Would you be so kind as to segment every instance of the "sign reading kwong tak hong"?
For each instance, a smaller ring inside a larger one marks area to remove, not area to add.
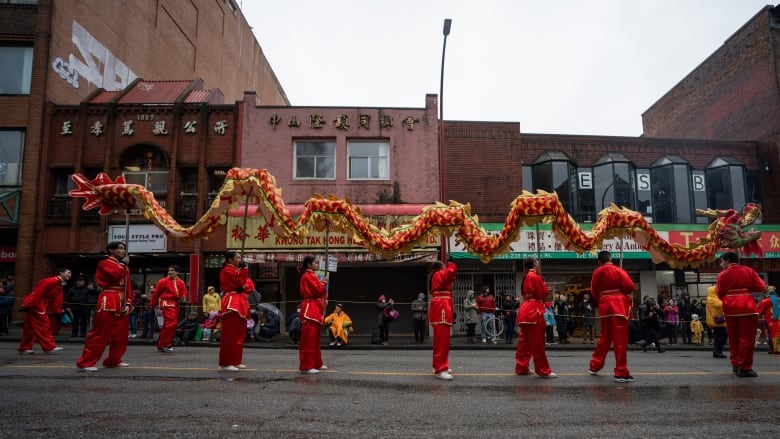
[[[227,224],[228,230],[226,248],[242,248],[242,238],[246,237],[245,244],[245,249],[252,249],[282,251],[298,251],[316,249],[326,249],[326,233],[310,229],[306,236],[298,237],[287,237],[277,235],[273,229],[262,216],[251,216],[246,219],[246,231],[244,227],[244,217],[228,217]],[[341,233],[332,231],[327,234],[327,247],[332,250],[349,250],[354,251],[365,248],[360,244],[355,242],[352,233]],[[414,216],[380,215],[366,217],[371,224],[388,229],[410,223]],[[440,238],[430,237],[425,243],[421,243],[415,248],[426,249],[436,248],[440,246]]]

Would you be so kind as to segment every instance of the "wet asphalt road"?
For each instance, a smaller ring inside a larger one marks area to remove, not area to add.
[[[557,350],[547,353],[558,379],[513,375],[514,351],[477,348],[451,351],[450,359],[455,379],[447,383],[432,376],[430,350],[391,349],[386,350],[326,349],[323,355],[329,370],[317,375],[301,375],[297,370],[297,351],[293,349],[245,349],[244,362],[249,369],[236,373],[218,372],[216,347],[179,347],[174,354],[158,353],[152,345],[131,345],[124,359],[132,366],[120,369],[101,369],[94,373],[78,372],[74,363],[81,351],[81,344],[64,344],[65,350],[52,354],[19,355],[15,343],[0,343],[0,390],[2,405],[0,432],[2,438],[58,437],[113,438],[200,437],[204,438],[371,437],[481,438],[486,437],[737,437],[776,436],[780,428],[780,357],[757,351],[755,368],[759,378],[737,378],[732,373],[727,359],[713,359],[710,352],[699,350],[646,353],[632,349],[629,353],[629,365],[636,382],[619,384],[612,380],[613,359],[608,356],[607,367],[596,376],[587,375],[589,350]]]

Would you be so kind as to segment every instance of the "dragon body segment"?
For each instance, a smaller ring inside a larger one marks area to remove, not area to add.
[[[447,204],[439,202],[426,207],[408,224],[387,230],[371,224],[361,215],[360,208],[351,204],[350,200],[316,194],[304,203],[304,212],[295,220],[290,214],[274,177],[266,169],[233,168],[227,173],[225,182],[208,211],[189,228],[179,225],[145,187],[134,184],[127,184],[120,175],[115,181],[102,172],[92,181],[79,174],[72,175],[77,188],[70,192],[70,196],[87,198],[82,207],[85,211],[99,206],[101,215],[109,214],[118,209],[141,209],[144,216],[173,238],[205,238],[217,227],[225,223],[228,211],[250,202],[258,204],[252,214],[261,213],[280,236],[304,236],[311,229],[322,231],[327,229],[351,233],[355,240],[374,253],[380,253],[388,257],[411,251],[414,246],[430,237],[455,235],[468,251],[487,263],[494,257],[507,252],[523,227],[549,222],[556,237],[569,250],[579,253],[600,250],[604,239],[630,237],[648,251],[656,263],[665,262],[674,267],[697,266],[713,259],[720,248],[747,249],[755,252],[760,232],[741,230],[760,216],[760,207],[755,204],[741,214],[732,211],[698,211],[718,218],[709,228],[707,237],[685,247],[665,241],[638,212],[612,205],[602,210],[590,231],[584,231],[565,209],[555,193],[539,191],[535,194],[525,191],[513,200],[502,230],[497,234],[489,234],[480,226],[478,216],[472,215],[470,205],[451,201]]]

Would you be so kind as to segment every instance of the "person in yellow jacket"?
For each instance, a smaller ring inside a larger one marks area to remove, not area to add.
[[[693,335],[693,342],[698,345],[702,345],[703,326],[697,314],[692,314],[692,319],[690,323],[690,328]]]
[[[203,295],[202,304],[203,308],[202,311],[205,315],[209,315],[211,311],[221,312],[221,299],[215,288],[212,286],[207,287],[207,293]]]
[[[330,341],[330,346],[335,346],[339,347],[348,343],[348,339],[349,333],[353,331],[352,322],[349,316],[344,312],[341,304],[336,304],[334,311],[332,313],[325,317],[325,325]]]
[[[716,287],[713,285],[707,289],[706,312],[706,323],[713,331],[714,338],[713,347],[713,357],[718,358],[726,358],[723,351],[727,338],[727,330],[724,311],[723,313],[722,302],[718,297]]]

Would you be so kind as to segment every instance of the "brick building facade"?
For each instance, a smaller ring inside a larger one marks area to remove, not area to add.
[[[132,257],[133,283],[144,290],[163,277],[168,265],[174,264],[182,267],[196,303],[204,277],[204,254],[224,252],[225,230],[219,227],[209,240],[193,239],[167,239],[138,211],[101,216],[94,210],[82,211],[83,199],[70,197],[67,192],[74,187],[69,175],[77,172],[92,180],[101,171],[115,180],[121,174],[128,183],[143,184],[181,225],[192,224],[208,209],[228,170],[241,162],[237,150],[239,123],[235,105],[221,105],[222,96],[219,90],[202,90],[203,81],[144,81],[139,78],[131,86],[120,92],[100,92],[78,106],[47,105],[47,118],[50,122],[44,136],[46,146],[42,159],[46,167],[37,187],[38,216],[35,228],[41,232],[35,251],[34,264],[38,266],[64,266],[89,276],[104,253],[107,240],[123,239],[127,220],[130,234],[129,247]]]
[[[56,268],[40,260],[41,233],[36,227],[47,214],[40,210],[43,201],[37,196],[39,177],[47,171],[48,164],[40,160],[46,156],[43,127],[47,125],[47,102],[63,105],[77,105],[101,90],[116,91],[126,89],[139,76],[151,80],[165,80],[175,78],[202,78],[204,88],[221,88],[228,103],[240,99],[245,90],[256,90],[264,104],[284,106],[290,103],[235,0],[218,0],[199,3],[177,0],[163,0],[155,2],[128,2],[117,0],[86,2],[71,0],[29,0],[0,4],[0,123],[0,133],[4,145],[12,145],[13,157],[0,157],[6,171],[0,180],[0,250],[0,275],[16,273],[18,294],[24,294],[36,280],[52,273]]]
[[[758,143],[757,161],[760,167],[770,170],[765,175],[764,184],[767,188],[780,186],[780,6],[766,6],[732,35],[725,43],[642,114],[644,136],[675,138],[719,140],[751,140]],[[780,194],[776,191],[765,191],[765,201],[766,207],[775,206],[780,202]],[[780,222],[780,209],[766,208],[765,217],[768,222]]]

